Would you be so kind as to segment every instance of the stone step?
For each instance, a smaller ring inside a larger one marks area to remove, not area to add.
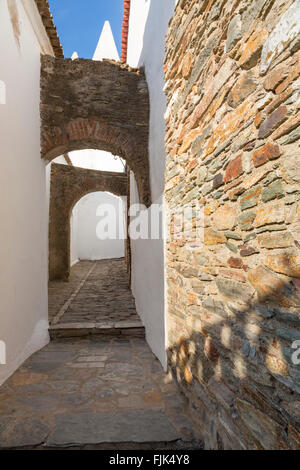
[[[145,329],[141,321],[132,321],[127,321],[112,322],[98,323],[91,322],[77,323],[73,322],[67,323],[60,323],[49,326],[49,334],[51,339],[62,338],[80,337],[94,335],[104,335],[142,337],[145,338]]]
[[[108,449],[130,449],[143,450],[150,449],[154,450],[161,449],[191,449],[200,448],[201,444],[195,439],[187,442],[182,440],[182,438],[178,432],[174,427],[169,417],[163,412],[151,410],[132,410],[132,411],[108,413],[103,412],[97,413],[85,413],[57,415],[55,427],[42,444],[38,445],[39,448],[50,449],[82,448],[89,449],[97,449],[101,450]]]
[[[87,444],[83,445],[79,444],[75,445],[63,445],[49,446],[45,444],[38,446],[14,447],[5,448],[4,450],[69,450],[113,450],[124,451],[128,450],[145,451],[147,450],[152,451],[163,450],[168,451],[172,450],[183,451],[203,450],[204,448],[202,441],[192,440],[194,441],[187,441],[178,440],[174,441],[148,442],[143,443],[131,442],[116,442],[93,444]]]

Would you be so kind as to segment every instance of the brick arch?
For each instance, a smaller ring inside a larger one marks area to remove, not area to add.
[[[42,149],[42,156],[49,162],[61,155],[75,150],[94,149],[107,151],[124,159],[136,176],[137,183],[141,202],[148,207],[150,203],[148,177],[145,168],[145,162],[147,158],[145,151],[142,155],[137,145],[133,134],[125,129],[117,129],[101,119],[75,119],[59,127],[54,127],[49,131],[43,132]],[[136,158],[138,154],[141,158]]]
[[[119,156],[125,160],[135,175],[139,191],[140,201],[148,207],[150,202],[149,166],[148,153],[149,113],[149,95],[144,73],[138,69],[132,69],[123,64],[110,61],[96,61],[81,59],[74,60],[66,59],[57,59],[50,56],[42,56],[41,83],[41,155],[45,160],[50,161],[62,154],[73,150],[92,149],[104,150]]]
[[[81,198],[90,193],[99,191],[110,192],[117,196],[127,196],[127,177],[125,173],[103,172],[64,165],[56,164],[52,164],[51,171],[50,214],[49,231],[49,280],[68,280],[70,272],[70,219],[73,207]]]

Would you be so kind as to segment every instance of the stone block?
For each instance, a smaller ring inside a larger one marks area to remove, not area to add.
[[[251,188],[263,179],[268,174],[270,170],[267,165],[267,167],[263,167],[255,170],[251,176],[244,179],[242,185],[244,189],[249,189]]]
[[[215,151],[216,149],[220,148],[225,149],[232,141],[234,135],[242,125],[255,115],[257,110],[255,103],[250,95],[246,100],[233,110],[225,115],[224,117],[213,132],[209,140],[205,149],[204,156],[208,155]]]
[[[260,235],[258,237],[258,241],[259,245],[263,248],[271,249],[278,248],[286,248],[290,247],[294,245],[294,240],[292,236],[289,232],[283,232],[285,233],[281,233],[269,234],[271,233]]]
[[[286,254],[267,255],[264,261],[265,266],[266,266],[273,271],[292,277],[296,278],[300,278],[300,255],[292,254],[284,253]]]
[[[291,183],[295,183],[300,184],[300,157],[299,153],[295,152],[295,153],[288,156],[288,158],[284,158],[281,163],[281,170],[285,176],[289,179]]]
[[[290,133],[299,126],[300,122],[300,113],[297,113],[296,115],[290,118],[276,130],[273,134],[273,139],[277,139]]]
[[[246,401],[237,398],[237,408],[241,418],[250,432],[265,450],[280,449],[288,449],[287,442],[284,440],[281,427],[278,423]]]
[[[270,160],[275,159],[279,157],[281,153],[280,151],[280,147],[276,144],[269,142],[268,143],[264,145],[255,151],[254,150],[253,157],[253,162],[255,166],[256,167],[260,166],[266,163]]]
[[[282,105],[271,114],[261,125],[259,129],[258,138],[261,139],[265,138],[272,134],[287,118],[287,107],[284,105]]]
[[[268,224],[275,224],[279,223],[284,222],[286,213],[285,207],[283,203],[277,202],[279,203],[272,203],[266,204],[261,207],[257,209],[256,217],[254,223],[255,228],[261,227]]]
[[[227,183],[237,178],[243,173],[242,156],[238,155],[236,158],[229,162],[228,166],[227,166],[224,179],[225,183]]]
[[[286,77],[288,74],[288,70],[286,66],[287,65],[279,65],[274,69],[269,72],[264,81],[264,88],[268,91],[274,91],[278,84],[282,82]]]
[[[249,281],[254,288],[257,292],[259,300],[262,301],[266,300],[268,298],[273,296],[281,291],[283,287],[283,283],[281,279],[276,275],[269,271],[263,266],[258,266],[258,267],[248,272],[248,277]]]
[[[186,53],[183,59],[181,70],[181,71],[183,78],[187,79],[189,76],[191,72],[193,59],[192,55],[190,53]]]
[[[237,82],[231,90],[228,96],[228,103],[231,107],[235,108],[243,102],[250,94],[254,92],[257,86],[252,74],[250,71],[243,73],[240,77]]]
[[[260,66],[261,73],[265,73],[269,68],[271,64],[282,51],[299,35],[300,29],[300,0],[295,0],[293,3],[283,15],[280,19],[278,23],[269,36],[263,47],[261,58],[261,68]]]
[[[244,245],[240,250],[240,256],[245,257],[250,256],[254,254],[258,253],[258,250],[256,249],[252,246],[248,245]]]
[[[241,229],[241,230],[246,231],[251,230],[253,227],[253,223],[256,217],[256,214],[253,212],[248,212],[241,214],[238,218],[238,222]]]
[[[244,193],[240,199],[241,210],[243,210],[251,208],[257,205],[259,201],[261,192],[261,187],[257,187]]]
[[[227,280],[223,279],[217,279],[216,282],[220,294],[229,299],[234,300],[238,302],[249,302],[253,295],[253,291],[250,287],[245,285],[245,284],[234,281]]]
[[[229,263],[230,267],[235,268],[242,268],[243,266],[243,260],[240,258],[238,258],[230,257],[228,261],[228,265]]]
[[[283,188],[282,183],[279,179],[262,191],[262,200],[263,202],[267,202],[276,198],[280,198],[284,196],[284,192]]]
[[[180,155],[185,153],[190,147],[196,138],[196,137],[200,135],[202,131],[199,131],[199,129],[196,129],[189,132],[187,132],[184,138],[181,146],[178,151],[179,156]]]
[[[213,190],[218,188],[222,186],[224,184],[223,175],[220,173],[216,175],[213,180]]]
[[[287,76],[283,82],[279,84],[275,90],[275,94],[280,94],[284,91],[292,84],[292,88],[296,88],[297,86],[297,81],[294,86],[293,82],[295,82],[296,81],[300,74],[300,66],[299,61],[300,57],[300,53],[299,52],[296,56],[296,60],[292,65],[289,70],[289,72]],[[299,44],[300,46],[300,41]]]
[[[214,245],[221,244],[226,242],[226,238],[223,233],[219,233],[209,228],[208,228],[204,230],[204,244],[210,246],[210,245]]]
[[[238,14],[233,17],[229,24],[227,32],[227,36],[225,48],[225,52],[228,53],[242,37],[242,25],[241,16]]]
[[[237,212],[235,207],[227,205],[225,205],[218,208],[213,215],[212,218],[213,227],[218,230],[222,231],[227,230],[231,230],[236,225],[237,217]]]
[[[204,113],[206,112],[213,100],[232,75],[236,69],[235,61],[229,58],[227,58],[225,62],[220,69],[214,78],[213,77],[212,83],[198,105],[196,107],[191,117],[190,122],[190,127],[192,128],[196,126],[199,122]]]
[[[256,65],[260,57],[261,52],[263,45],[269,35],[264,27],[256,29],[250,37],[242,47],[242,51],[241,56],[238,62],[239,66],[245,69],[250,69]]]
[[[237,253],[238,251],[237,247],[232,243],[228,242],[225,245],[228,249],[234,253]]]
[[[233,280],[240,282],[246,282],[246,277],[244,273],[240,271],[229,269],[220,268],[219,271],[219,275],[225,278]]]
[[[290,132],[290,133],[286,138],[285,137],[281,143],[283,144],[281,145],[286,145],[294,142],[300,139],[300,126],[297,127],[297,128]]]

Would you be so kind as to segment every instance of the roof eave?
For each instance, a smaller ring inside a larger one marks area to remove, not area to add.
[[[49,4],[48,0],[35,0],[35,2],[39,12],[44,26],[54,52],[55,57],[60,58],[64,58],[64,54],[62,46],[60,42],[56,27],[54,23],[52,14],[51,13]]]

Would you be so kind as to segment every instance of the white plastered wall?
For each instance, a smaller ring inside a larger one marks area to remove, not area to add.
[[[71,227],[71,237],[70,235],[71,243],[70,251],[71,261],[71,266],[72,266],[78,262],[79,262],[79,258],[78,239],[78,226],[79,228],[78,219],[78,207],[76,204],[72,211],[70,223]]]
[[[174,11],[176,0],[131,0],[131,9],[129,27],[128,56],[127,62],[132,66],[144,66],[150,95],[150,128],[149,145],[150,179],[152,202],[158,204],[163,203],[163,197],[165,162],[164,136],[165,130],[164,114],[166,109],[166,100],[163,90],[164,85],[163,66],[165,47],[165,35],[167,31],[169,21]],[[131,244],[132,250],[132,289],[135,297],[137,308],[146,329],[146,337],[150,347],[166,369],[165,306],[164,263],[164,242],[162,237],[158,240],[132,240]],[[136,203],[138,199],[135,180],[131,176],[131,204]]]
[[[107,192],[96,192],[83,197],[74,208],[77,216],[77,240],[78,258],[82,260],[95,260],[117,258],[124,258],[124,209],[122,199],[114,195]]]
[[[4,382],[28,356],[49,342],[48,329],[47,279],[48,228],[46,182],[46,167],[40,156],[40,53],[54,54],[38,13],[34,0],[0,0],[0,81],[5,82],[6,94],[6,104],[0,104],[0,212],[1,216],[0,253],[1,266],[0,273],[0,340],[6,343],[6,365],[0,365],[0,384]]]

